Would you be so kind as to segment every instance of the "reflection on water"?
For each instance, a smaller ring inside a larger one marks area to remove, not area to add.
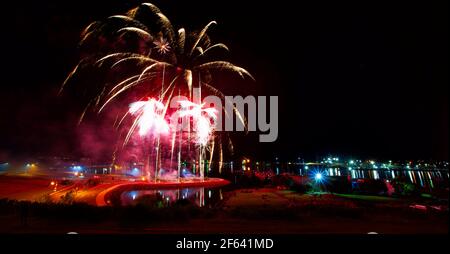
[[[120,198],[121,204],[125,206],[131,206],[141,204],[159,207],[165,207],[173,205],[177,203],[191,203],[201,207],[207,206],[208,207],[212,207],[219,203],[223,199],[222,188],[211,188],[197,187],[195,188],[167,189],[138,190],[125,191],[121,193]]]
[[[427,187],[435,188],[435,182],[441,182],[449,179],[449,173],[441,170],[413,170],[405,169],[375,169],[371,170],[365,169],[360,169],[337,167],[333,168],[317,168],[315,169],[328,176],[347,176],[353,179],[372,179],[391,180],[399,178],[404,178],[412,183],[417,184],[423,187],[427,186]]]
[[[395,179],[403,181],[407,181],[422,187],[431,188],[439,188],[447,186],[446,184],[449,180],[449,172],[447,168],[440,168],[426,167],[422,168],[416,167],[400,167],[383,164],[379,165],[373,164],[364,167],[355,165],[354,162],[346,166],[339,166],[335,165],[331,166],[319,165],[300,165],[288,164],[281,168],[277,166],[275,167],[266,166],[264,170],[261,170],[257,167],[245,170],[245,172],[252,172],[256,174],[262,175],[267,178],[284,173],[310,177],[319,171],[323,176],[334,177],[345,177],[349,179],[369,179],[382,180],[389,182]]]
[[[439,171],[433,171],[411,170],[374,170],[370,171],[362,170],[351,170],[351,177],[354,179],[362,178],[379,179],[392,180],[396,178],[402,177],[406,177],[411,182],[415,184],[419,184],[421,186],[429,186],[434,189],[434,181],[437,179],[443,179],[442,173]]]

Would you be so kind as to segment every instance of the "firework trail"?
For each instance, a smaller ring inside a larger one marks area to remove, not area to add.
[[[217,120],[217,110],[212,107],[205,108],[203,104],[197,104],[190,101],[185,100],[183,101],[177,101],[181,106],[179,117],[192,117],[194,130],[196,133],[196,138],[195,140],[197,144],[205,146],[210,140],[212,134],[214,130],[215,121]]]
[[[222,43],[212,44],[208,35],[208,30],[217,23],[213,21],[209,22],[204,28],[197,32],[188,32],[183,28],[175,29],[168,18],[154,5],[150,3],[143,3],[123,14],[111,16],[102,21],[94,21],[83,30],[79,45],[82,50],[96,49],[95,52],[87,52],[88,57],[82,59],[70,73],[61,87],[61,91],[88,67],[119,73],[116,80],[112,82],[106,82],[99,88],[93,91],[90,99],[81,116],[80,122],[89,108],[100,114],[111,102],[123,103],[122,98],[130,98],[131,94],[140,94],[150,98],[148,100],[134,99],[124,111],[123,115],[118,122],[117,128],[128,122],[126,117],[134,117],[129,126],[123,126],[128,130],[123,143],[125,147],[137,127],[140,138],[154,136],[158,151],[161,144],[160,135],[171,134],[170,162],[172,161],[176,140],[178,135],[178,173],[180,169],[182,144],[186,143],[188,151],[190,151],[191,135],[190,120],[188,124],[188,135],[187,142],[183,141],[182,131],[177,135],[176,131],[171,130],[169,125],[165,119],[169,102],[175,89],[179,91],[190,100],[180,102],[182,115],[192,118],[194,141],[200,148],[199,162],[204,156],[204,149],[207,144],[211,143],[211,160],[214,149],[214,142],[209,142],[214,139],[214,126],[210,120],[216,121],[217,113],[214,108],[204,108],[204,104],[196,104],[190,101],[192,98],[193,84],[203,85],[207,92],[224,97],[221,92],[209,84],[204,83],[216,71],[229,71],[237,74],[243,78],[248,77],[254,80],[251,74],[246,70],[229,62],[218,59],[211,59],[210,54],[217,50],[229,51],[228,47]],[[222,164],[222,146],[219,142],[220,152],[220,168]],[[245,121],[238,111],[234,111],[245,125]],[[168,85],[163,84],[168,79]],[[158,161],[155,167],[159,167]]]
[[[144,3],[123,15],[115,15],[108,18],[104,21],[93,22],[84,29],[80,43],[81,47],[94,43],[100,38],[109,38],[113,40],[118,38],[124,38],[126,34],[134,35],[143,41],[146,47],[139,52],[130,52],[126,49],[112,49],[112,52],[99,57],[89,57],[82,59],[64,82],[63,87],[69,82],[74,75],[90,64],[97,66],[109,65],[112,70],[130,62],[141,70],[134,75],[129,76],[125,79],[108,88],[108,92],[96,98],[100,101],[110,101],[122,93],[137,86],[143,85],[144,81],[153,77],[165,67],[171,79],[178,78],[183,81],[176,85],[187,89],[191,99],[193,77],[198,77],[199,81],[204,76],[215,70],[227,70],[238,74],[242,77],[248,76],[253,79],[250,73],[244,69],[226,61],[216,60],[212,61],[208,59],[209,53],[220,49],[228,51],[228,47],[224,43],[211,44],[207,32],[211,26],[218,23],[211,21],[199,32],[187,33],[184,28],[180,28],[176,34],[170,21],[154,4]],[[153,23],[146,27],[144,20],[153,20]]]
[[[167,122],[164,118],[164,113],[165,105],[158,101],[153,98],[149,98],[149,100],[145,101],[140,101],[130,104],[129,108],[129,112],[133,115],[137,115],[136,120],[139,127],[139,135],[142,136],[147,135],[151,131],[156,134],[165,134],[169,133],[169,126]]]
[[[195,134],[195,142],[198,146],[198,154],[199,170],[201,179],[203,179],[204,175],[205,166],[204,162],[206,153],[205,149],[208,142],[212,140],[210,151],[210,160],[212,160],[213,151],[214,149],[214,142],[212,136],[217,118],[217,110],[212,107],[205,107],[205,104],[197,104],[187,100],[177,101],[181,105],[181,109],[179,111],[179,116],[182,118],[189,117],[187,118],[192,118],[193,125],[193,129]]]

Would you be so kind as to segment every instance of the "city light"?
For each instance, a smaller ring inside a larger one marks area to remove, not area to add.
[[[323,176],[322,175],[321,173],[316,173],[315,176],[315,180],[318,182],[322,181]]]
[[[72,166],[71,169],[75,171],[79,171],[83,169],[82,168],[81,166]]]

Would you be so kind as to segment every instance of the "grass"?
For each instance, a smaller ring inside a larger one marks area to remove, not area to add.
[[[246,206],[244,207],[261,206],[283,206],[287,204],[287,200],[284,198],[280,198],[277,192],[271,191],[266,191],[266,189],[250,189],[242,190],[242,189],[233,192],[228,198],[226,202],[226,206],[233,207],[241,207]]]
[[[369,201],[374,201],[379,202],[379,201],[383,202],[387,202],[398,201],[398,199],[396,198],[381,196],[364,195],[356,194],[332,194],[339,197],[341,197],[351,199]]]

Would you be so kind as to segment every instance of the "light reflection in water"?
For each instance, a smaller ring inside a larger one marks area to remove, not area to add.
[[[290,168],[283,169],[275,166],[272,171],[268,171],[276,174],[289,173],[297,175],[307,176],[311,170],[317,170],[322,172],[329,177],[340,177],[338,176],[347,177],[353,179],[371,179],[387,181],[391,181],[395,179],[405,180],[422,187],[433,188],[441,186],[445,186],[444,181],[448,181],[449,177],[449,173],[444,169],[421,169],[416,167],[402,168],[393,168],[385,164],[381,167],[373,167],[370,169],[365,169],[353,166],[355,165],[345,167],[313,166],[302,166],[289,169]],[[263,173],[267,171],[260,171],[256,169],[251,171]]]
[[[174,204],[178,201],[183,200],[201,207],[206,206],[213,206],[221,200],[223,199],[222,190],[219,188],[206,189],[203,187],[199,187],[195,188],[169,189],[134,190],[130,191],[125,191],[120,194],[120,201],[123,206],[131,206],[139,204],[143,204],[155,206],[169,206]],[[204,194],[206,190],[207,195]]]

